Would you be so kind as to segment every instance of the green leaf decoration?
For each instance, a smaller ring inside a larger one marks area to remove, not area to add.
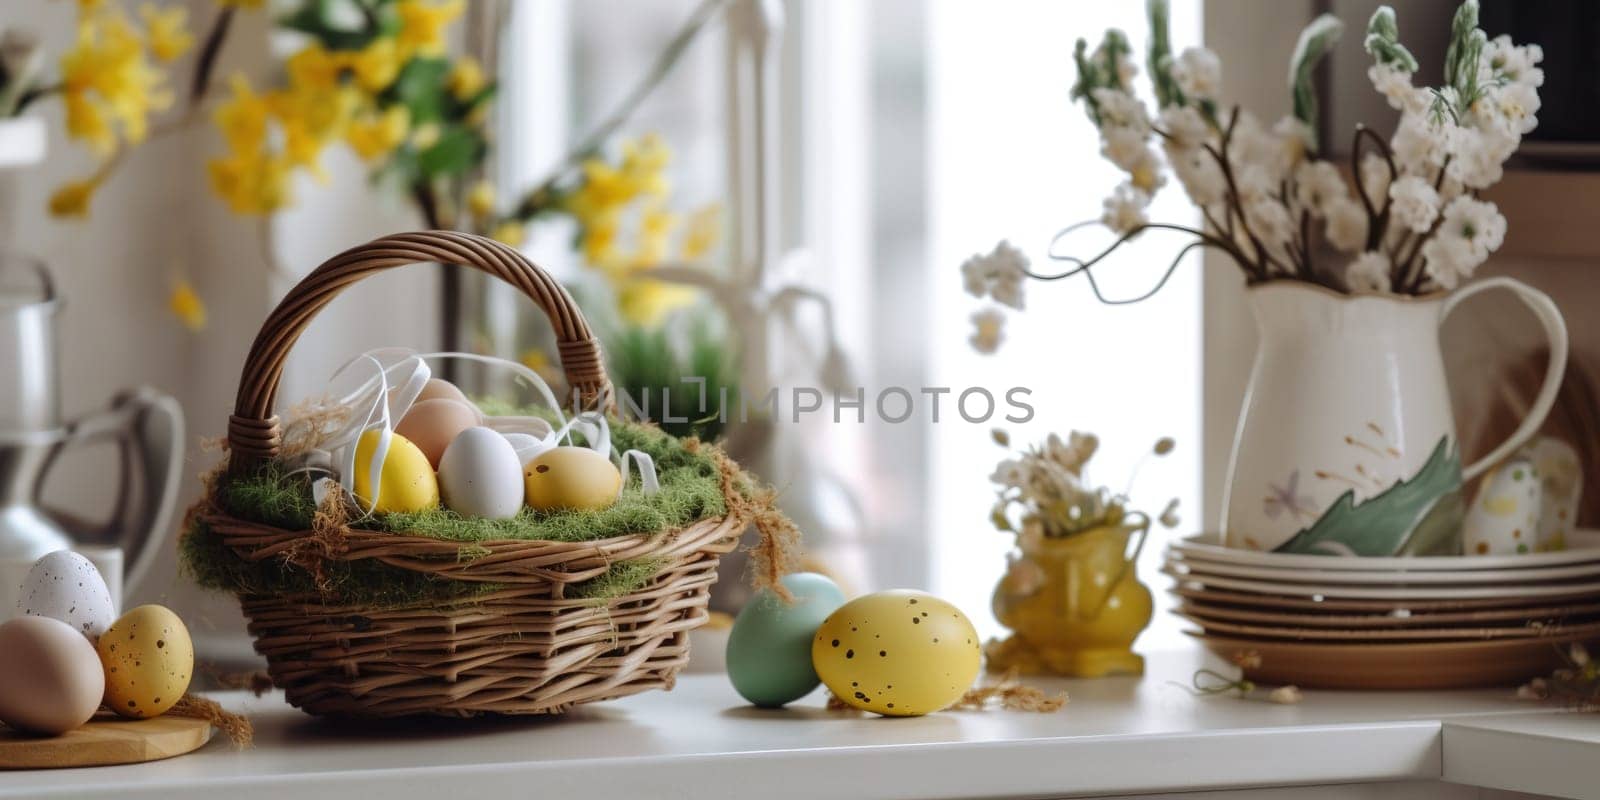
[[[1419,473],[1358,504],[1351,489],[1340,496],[1318,520],[1276,549],[1276,553],[1375,556],[1459,554],[1460,548],[1459,532],[1466,508],[1461,495],[1461,464],[1459,454],[1446,436],[1441,438]]]
[[[1318,110],[1312,79],[1315,67],[1332,48],[1342,34],[1344,24],[1331,14],[1323,14],[1316,18],[1302,30],[1291,59],[1288,77],[1292,95],[1293,115],[1305,124],[1310,133],[1312,147],[1317,146]]]
[[[480,134],[468,128],[453,126],[445,129],[436,142],[419,153],[417,159],[417,168],[425,179],[461,174],[480,163],[487,152],[487,144]]]
[[[405,64],[393,83],[380,99],[380,105],[386,106],[393,102],[403,103],[410,113],[413,126],[438,121],[445,118],[446,101],[449,95],[447,86],[450,64],[447,60],[432,58],[414,58]]]
[[[278,25],[287,29],[304,33],[312,37],[328,50],[358,50],[363,48],[384,31],[376,11],[367,8],[365,4],[357,4],[362,13],[358,18],[364,24],[354,28],[350,26],[351,16],[345,12],[350,10],[333,0],[308,0],[297,7],[290,13],[279,18]]]
[[[1099,85],[1098,68],[1087,57],[1087,41],[1079,37],[1075,44],[1073,56],[1077,71],[1077,77],[1069,92],[1069,99],[1083,101],[1087,113],[1093,123],[1098,127],[1100,123],[1098,104],[1093,95],[1093,91]]]
[[[1398,40],[1398,28],[1394,10],[1388,6],[1380,6],[1374,13],[1369,22],[1363,48],[1379,63],[1388,65],[1406,72],[1414,73],[1419,68],[1415,57]]]
[[[1147,9],[1151,32],[1147,64],[1158,105],[1163,108],[1171,106],[1182,106],[1186,104],[1186,99],[1171,71],[1173,59],[1170,41],[1170,8],[1168,0],[1148,0]]]

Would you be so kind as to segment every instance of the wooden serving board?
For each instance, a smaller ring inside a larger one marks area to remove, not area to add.
[[[163,716],[145,720],[130,720],[102,714],[81,727],[60,736],[48,737],[20,733],[0,724],[0,769],[40,769],[132,764],[164,759],[192,752],[208,742],[212,734],[211,724],[205,720],[183,717]]]

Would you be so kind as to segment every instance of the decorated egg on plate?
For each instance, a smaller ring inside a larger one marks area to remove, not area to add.
[[[104,674],[94,646],[86,639],[81,630],[56,619],[38,616],[20,616],[0,625],[0,721],[19,730],[52,735],[64,733],[80,726],[91,718],[100,704],[105,691]]]
[[[437,468],[446,448],[461,432],[482,423],[482,413],[474,406],[464,401],[441,397],[414,403],[393,430],[404,436],[421,450],[431,467]]]
[[[522,466],[511,443],[499,433],[486,427],[473,427],[462,432],[447,448],[439,463],[438,481],[443,503],[450,509],[462,515],[495,519],[508,519],[517,515],[523,506],[524,488]]]
[[[1539,436],[1520,451],[1519,455],[1531,461],[1540,479],[1542,493],[1535,550],[1558,551],[1567,549],[1567,535],[1575,526],[1583,485],[1582,467],[1578,452],[1567,442],[1548,436]]]
[[[428,380],[413,402],[413,404],[433,399],[448,399],[469,405],[473,405],[468,397],[453,383],[437,378]]]
[[[187,691],[194,665],[193,646],[186,627],[174,612],[160,605],[143,605],[131,610],[116,621],[96,645],[105,673],[105,700],[107,705],[122,716],[141,719],[158,716],[172,707]]]
[[[361,434],[356,449],[353,482],[354,493],[363,508],[370,506],[379,513],[417,512],[435,508],[439,503],[439,488],[434,470],[421,450],[400,433],[391,433],[388,451],[379,470],[378,493],[374,504],[370,469],[382,431],[370,430]]]
[[[1486,475],[1482,482],[1477,496],[1467,511],[1462,530],[1464,550],[1467,555],[1506,555],[1534,552],[1544,489],[1531,460],[1516,458],[1505,462]]]
[[[16,609],[19,614],[47,617],[66,623],[93,641],[111,625],[115,618],[114,604],[109,588],[95,565],[82,555],[71,551],[62,550],[47,554],[33,565],[20,587]]]
[[[785,601],[769,588],[758,592],[739,613],[728,636],[726,652],[726,669],[733,686],[740,695],[758,707],[779,707],[805,696],[815,689],[821,682],[812,663],[812,640],[822,622],[845,602],[843,592],[831,579],[817,573],[798,573],[785,576],[779,581],[793,596],[792,602]]]
[[[823,622],[812,640],[812,660],[820,678],[838,699],[859,709],[889,716],[916,716],[944,709],[961,698],[977,677],[982,662],[978,634],[966,616],[952,604],[920,591],[894,590],[865,595],[841,606]]]
[[[618,469],[609,459],[592,449],[572,446],[559,446],[543,452],[523,466],[526,505],[541,511],[566,510],[592,510],[606,508],[614,504],[621,488],[622,477]]]

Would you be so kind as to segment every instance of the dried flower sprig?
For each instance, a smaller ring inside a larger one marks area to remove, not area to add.
[[[1244,676],[1245,670],[1260,668],[1261,656],[1255,650],[1235,653],[1231,659],[1237,674],[1231,676],[1209,668],[1198,669],[1192,676],[1190,686],[1173,683],[1197,696],[1209,696],[1233,693],[1240,699],[1247,698],[1258,688],[1257,684]],[[1290,684],[1271,689],[1266,699],[1270,702],[1285,705],[1298,704],[1303,698],[1303,694],[1297,686]]]
[[[1501,179],[1505,163],[1537,123],[1542,52],[1538,45],[1517,45],[1504,35],[1491,40],[1478,26],[1478,0],[1464,0],[1453,18],[1442,87],[1414,87],[1417,59],[1400,43],[1394,10],[1381,6],[1368,23],[1363,45],[1374,61],[1367,73],[1374,87],[1402,117],[1388,139],[1358,125],[1349,163],[1353,187],[1322,154],[1312,72],[1342,33],[1343,23],[1328,14],[1315,19],[1300,33],[1287,78],[1294,111],[1269,127],[1238,106],[1220,113],[1221,64],[1215,53],[1197,46],[1172,55],[1166,0],[1148,0],[1151,33],[1147,62],[1156,107],[1151,111],[1132,89],[1137,70],[1126,35],[1112,29],[1092,52],[1081,39],[1074,50],[1078,73],[1071,92],[1100,134],[1101,154],[1127,175],[1105,200],[1100,218],[1065,227],[1051,242],[1049,258],[1069,265],[1062,273],[1035,272],[1015,257],[1004,265],[1033,279],[1051,282],[1083,274],[1096,298],[1107,304],[1139,302],[1160,290],[1190,251],[1203,246],[1226,254],[1241,267],[1249,284],[1292,279],[1343,292],[1415,295],[1451,290],[1467,280],[1503,242],[1507,223],[1494,203],[1481,200],[1481,192]],[[1132,299],[1110,299],[1102,292],[1092,270],[1128,242],[1149,231],[1177,232],[1188,237],[1154,287]],[[1167,180],[1169,170],[1201,214],[1199,226],[1152,221],[1146,211]],[[1102,225],[1118,237],[1090,256],[1055,250],[1075,232]],[[1021,284],[975,283],[968,277],[968,292],[1021,309]]]
[[[1005,532],[1021,531],[1036,527],[1047,537],[1064,537],[1105,525],[1118,525],[1130,517],[1144,515],[1127,509],[1127,490],[1115,494],[1108,488],[1088,485],[1084,473],[1087,464],[1098,449],[1099,441],[1095,434],[1073,431],[1066,440],[1052,433],[1045,441],[999,463],[989,480],[999,486],[996,503],[991,512],[991,519],[996,528]],[[1166,527],[1175,527],[1177,500],[1173,498],[1156,519]],[[1169,436],[1157,441],[1146,458],[1166,456],[1176,444]],[[1010,435],[1002,429],[995,429],[991,435],[995,442],[1003,447],[1010,447]]]
[[[1595,662],[1583,643],[1574,643],[1561,653],[1567,665],[1545,678],[1537,678],[1518,688],[1517,693],[1518,698],[1542,701],[1555,700],[1575,709],[1588,711],[1600,709],[1600,663]]]

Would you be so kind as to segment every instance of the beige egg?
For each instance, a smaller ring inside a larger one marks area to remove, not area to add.
[[[194,664],[193,645],[186,627],[174,612],[160,605],[144,605],[131,610],[118,619],[99,640],[96,647],[104,667],[105,703],[121,716],[143,719],[159,716],[180,700],[189,686]]]
[[[434,398],[414,403],[394,430],[416,445],[423,453],[432,467],[436,469],[447,447],[462,431],[481,425],[482,415],[477,408],[466,402],[445,398]]]
[[[427,381],[423,388],[415,399],[414,404],[420,402],[433,399],[448,399],[472,405],[470,399],[454,384],[441,379],[434,378]]]
[[[525,500],[528,506],[540,511],[567,510],[593,510],[606,508],[614,504],[621,487],[621,476],[616,466],[607,458],[588,448],[561,445],[540,454],[524,464]]]
[[[0,722],[21,730],[53,735],[64,733],[78,727],[89,720],[99,706],[105,689],[104,674],[94,648],[80,631],[56,619],[37,616],[22,616],[0,625]]]

